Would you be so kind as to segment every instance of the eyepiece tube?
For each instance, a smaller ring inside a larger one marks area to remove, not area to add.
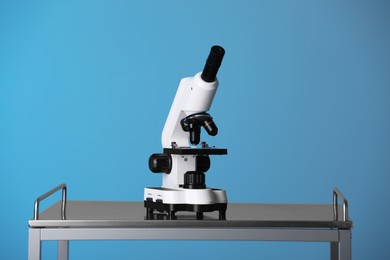
[[[208,83],[214,82],[220,66],[222,62],[223,57],[225,53],[225,50],[220,46],[215,45],[211,48],[210,53],[207,59],[205,66],[201,75],[201,78],[206,82],[210,82]]]

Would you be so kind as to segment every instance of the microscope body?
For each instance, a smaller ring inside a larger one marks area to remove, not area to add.
[[[205,82],[200,77],[201,73],[197,73],[194,77],[183,78],[180,83],[173,103],[163,130],[162,135],[162,144],[163,148],[187,147],[191,147],[189,140],[189,133],[184,131],[180,123],[182,119],[190,115],[206,112],[209,110],[218,87],[218,79],[211,83]],[[172,155],[172,168],[170,174],[163,174],[163,187],[168,188],[178,188],[182,185],[184,185],[184,172],[196,170],[196,157],[192,156]]]
[[[196,74],[192,77],[183,78],[180,83],[163,130],[161,139],[163,150],[163,154],[152,154],[149,160],[149,167],[153,173],[163,173],[162,188],[145,188],[144,195],[144,204],[147,209],[147,219],[154,219],[159,216],[164,216],[168,219],[176,219],[175,213],[179,211],[187,211],[196,212],[197,219],[203,219],[203,212],[219,211],[219,219],[226,219],[227,198],[225,190],[208,188],[205,182],[205,173],[210,167],[210,155],[222,155],[227,154],[227,150],[210,147],[203,141],[199,147],[201,128],[205,129],[209,135],[216,135],[218,130],[211,116],[207,113],[210,108],[218,87],[218,82],[216,75],[224,54],[222,47],[214,46],[211,51],[203,71]],[[161,212],[156,216],[155,211]]]

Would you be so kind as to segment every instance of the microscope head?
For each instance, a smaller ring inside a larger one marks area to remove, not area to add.
[[[207,114],[213,101],[214,96],[217,90],[219,83],[217,78],[217,74],[222,62],[225,52],[223,48],[219,46],[213,46],[210,51],[202,72],[197,73],[192,77],[186,77],[181,80],[164,127],[161,138],[163,148],[168,148],[172,146],[172,143],[176,143],[180,147],[186,147],[196,145],[200,142],[200,130],[203,126],[210,135],[216,135],[218,130],[211,116]]]
[[[182,129],[190,134],[190,143],[194,145],[199,144],[200,140],[201,127],[204,127],[209,135],[214,136],[218,134],[218,129],[214,122],[212,117],[208,113],[204,112],[200,112],[188,116],[182,119],[180,123],[181,123]],[[216,76],[221,65],[223,57],[224,57],[225,51],[222,47],[215,45],[211,49],[205,65],[200,77],[204,82],[211,83],[216,81]]]

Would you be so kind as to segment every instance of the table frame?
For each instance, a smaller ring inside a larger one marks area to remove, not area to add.
[[[41,249],[42,241],[53,240],[58,242],[58,260],[67,260],[69,256],[69,241],[72,240],[195,240],[243,241],[290,241],[313,242],[330,242],[330,260],[348,260],[352,259],[351,252],[351,229],[313,229],[279,228],[29,228],[28,260],[41,260]]]
[[[347,228],[332,227],[326,228],[290,227],[240,227],[236,226],[206,227],[155,226],[145,227],[128,227],[123,226],[111,227],[82,227],[38,226],[30,225],[29,229],[28,250],[28,260],[41,260],[42,241],[58,241],[58,260],[67,260],[69,257],[69,241],[74,240],[188,240],[192,241],[207,240],[230,241],[284,241],[307,242],[330,242],[330,260],[352,260],[351,235],[352,222]],[[59,190],[62,190],[61,217],[64,221],[66,218],[66,184],[61,185],[39,197],[35,202],[34,207],[34,221],[39,221],[39,202]],[[333,211],[335,219],[338,219],[338,208],[337,201],[339,197],[343,200],[343,206],[342,217],[343,221],[349,221],[347,200],[336,187],[333,193]]]

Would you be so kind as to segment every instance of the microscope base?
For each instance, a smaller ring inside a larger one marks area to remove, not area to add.
[[[203,212],[208,212],[219,211],[219,220],[226,220],[227,201],[226,197],[226,193],[224,190],[207,188],[194,190],[188,189],[145,188],[144,205],[146,209],[146,219],[162,219],[173,220],[177,219],[176,212],[183,211],[192,212],[196,212],[196,220],[203,220]],[[199,201],[190,201],[195,199]]]

